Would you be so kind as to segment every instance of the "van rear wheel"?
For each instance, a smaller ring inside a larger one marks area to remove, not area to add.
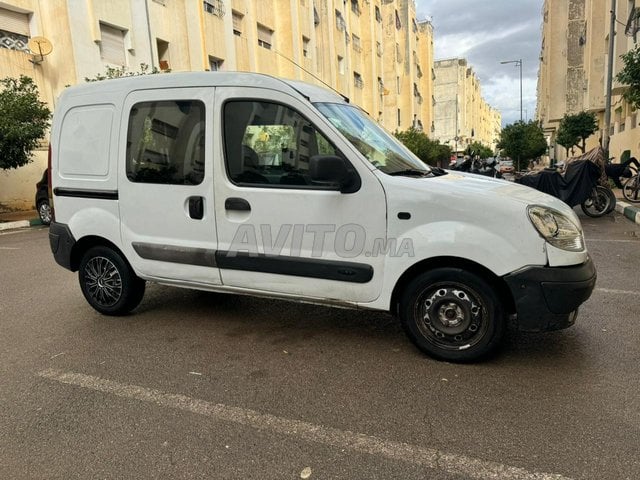
[[[477,360],[491,353],[500,343],[504,329],[504,314],[500,299],[484,279],[468,271],[457,268],[439,268],[424,273],[417,277],[407,286],[400,300],[400,319],[407,334],[417,347],[432,357],[443,360],[460,362]]]
[[[106,315],[123,315],[128,313],[138,306],[143,297],[145,289],[145,281],[136,276],[128,264],[119,253],[110,248],[103,246],[97,246],[89,249],[82,258],[78,274],[81,289],[88,303],[97,311]]]

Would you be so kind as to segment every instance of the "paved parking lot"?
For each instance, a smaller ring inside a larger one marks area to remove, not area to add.
[[[75,275],[56,266],[49,251],[45,228],[0,235],[0,478],[207,478],[518,479],[639,479],[640,389],[640,227],[617,215],[599,219],[583,218],[588,245],[600,275],[595,293],[583,307],[576,326],[566,331],[536,335],[511,334],[499,356],[476,365],[456,365],[430,360],[415,349],[389,315],[183,290],[151,285],[139,309],[130,317],[110,318],[95,313],[82,298]]]

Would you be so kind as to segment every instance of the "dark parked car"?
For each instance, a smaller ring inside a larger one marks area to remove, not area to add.
[[[36,185],[36,190],[35,203],[40,219],[44,225],[50,225],[52,218],[52,213],[49,196],[48,173],[48,169],[45,169],[41,180]]]

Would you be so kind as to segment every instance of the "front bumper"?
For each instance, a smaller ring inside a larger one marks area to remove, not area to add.
[[[524,331],[546,331],[562,329],[573,325],[576,317],[578,307],[589,298],[595,286],[597,276],[594,264],[589,256],[585,263],[576,266],[562,267],[528,267],[504,277],[513,297],[517,315],[517,329]]]

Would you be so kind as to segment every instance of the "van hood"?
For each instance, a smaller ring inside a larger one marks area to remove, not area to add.
[[[492,212],[503,211],[525,210],[528,205],[540,205],[552,208],[573,219],[576,224],[580,225],[578,218],[572,208],[559,199],[526,186],[512,182],[479,175],[461,172],[449,172],[444,175],[433,177],[385,176],[385,185],[392,183],[405,190],[406,194],[414,194],[422,197],[427,191],[429,197],[435,195],[450,205],[462,203],[468,208],[490,208]]]

